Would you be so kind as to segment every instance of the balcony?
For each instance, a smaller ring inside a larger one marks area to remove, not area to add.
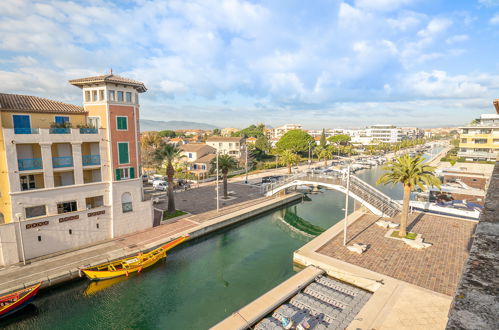
[[[79,128],[80,132],[80,134],[98,134],[98,129],[96,128]]]
[[[61,157],[53,157],[52,159],[54,169],[55,168],[73,167],[73,160],[72,156],[65,156]]]
[[[99,165],[101,164],[100,159],[100,155],[84,155],[83,154],[82,159],[83,166],[94,166]]]
[[[49,128],[49,133],[52,134],[70,134],[71,132],[71,128]]]
[[[42,162],[42,158],[26,158],[24,159],[18,159],[18,165],[19,171],[25,171],[42,169],[43,167]]]
[[[39,134],[39,129],[37,128],[14,128],[14,133],[17,134]]]

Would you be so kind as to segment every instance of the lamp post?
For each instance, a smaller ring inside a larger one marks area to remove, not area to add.
[[[16,213],[15,215],[18,221],[19,235],[20,237],[21,249],[23,261],[23,264],[26,265],[25,253],[24,248],[22,231],[21,224],[22,213]]]
[[[219,153],[217,149],[216,156],[216,201],[217,199],[216,206],[217,212],[219,212],[219,163],[218,159],[219,157]]]
[[[245,184],[248,184],[248,148],[247,144],[244,145],[245,153]]]
[[[349,162],[347,169],[347,179],[346,188],[345,207],[344,227],[344,233],[343,244],[345,247],[347,240],[347,232],[348,214],[349,200],[350,180],[350,164]]]

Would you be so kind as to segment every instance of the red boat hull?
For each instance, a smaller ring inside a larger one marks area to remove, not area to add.
[[[0,301],[4,300],[4,298],[12,296],[14,297],[18,293],[19,298],[15,301],[8,305],[4,307],[0,307],[0,319],[19,310],[28,305],[33,299],[40,289],[41,283],[33,286],[4,296],[0,297]]]

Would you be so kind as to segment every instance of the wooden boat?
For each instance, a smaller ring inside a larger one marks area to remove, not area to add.
[[[41,281],[40,283],[17,291],[0,297],[0,319],[19,310],[28,305],[32,301],[34,297],[38,292],[42,283]]]
[[[142,269],[152,266],[158,261],[166,257],[166,252],[176,246],[180,244],[189,238],[188,233],[158,248],[146,253],[140,253],[135,256],[107,263],[101,264],[96,266],[80,270],[91,280],[100,280],[109,279],[121,276],[127,276],[131,273],[143,271]]]

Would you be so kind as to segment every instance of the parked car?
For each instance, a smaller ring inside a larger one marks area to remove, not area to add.
[[[155,174],[150,176],[149,177],[147,181],[148,183],[152,184],[155,182],[153,181],[164,180],[162,175]]]
[[[168,182],[163,180],[155,180],[153,183],[153,187],[155,190],[166,191],[168,187]]]

